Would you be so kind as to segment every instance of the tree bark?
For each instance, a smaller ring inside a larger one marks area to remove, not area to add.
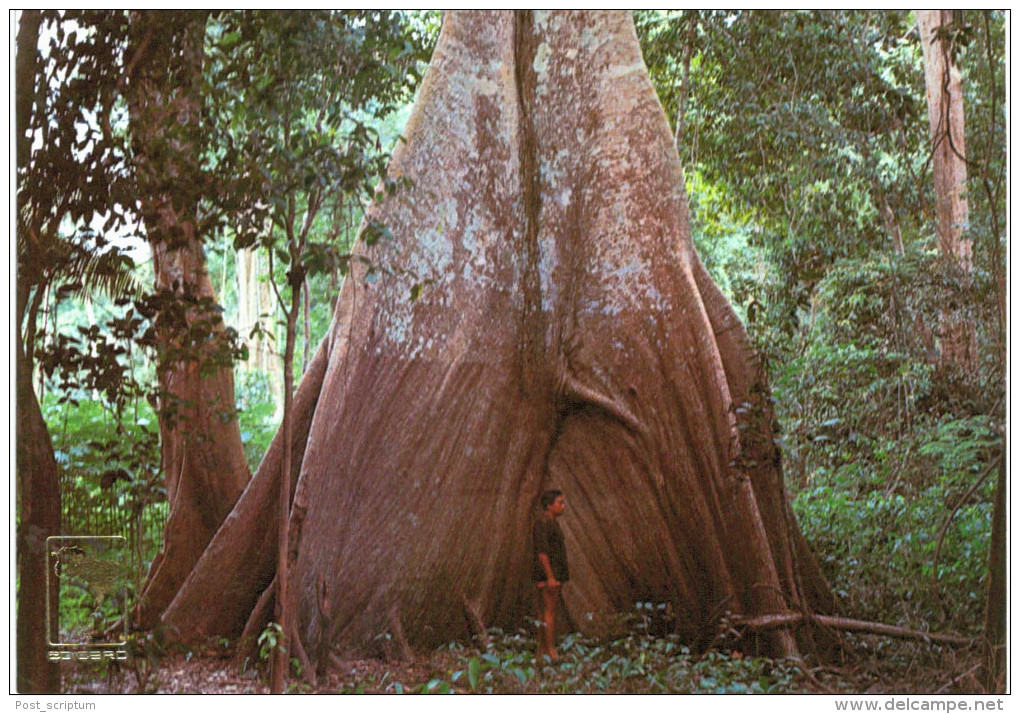
[[[260,596],[273,583],[278,551],[278,497],[283,458],[283,429],[274,437],[256,473],[164,615],[164,621],[172,624],[191,640],[217,636],[236,636],[242,632]],[[321,343],[296,391],[293,406],[293,444],[290,496],[292,500],[313,417],[321,390],[330,351],[330,336]],[[228,607],[208,607],[208,594],[225,587],[229,596],[239,598],[239,602]]]
[[[17,446],[17,493],[19,519],[17,529],[17,564],[19,577],[17,599],[17,692],[22,693],[55,693],[59,691],[59,669],[57,663],[48,661],[46,604],[56,613],[58,589],[47,589],[46,571],[48,566],[46,538],[60,534],[61,501],[57,467],[49,434],[32,387],[31,366],[19,345],[16,382],[17,396],[16,442]]]
[[[783,486],[773,420],[761,369],[735,316],[700,264],[691,243],[681,167],[668,123],[647,75],[629,13],[520,11],[448,14],[403,143],[393,155],[389,176],[410,178],[411,187],[368,211],[390,228],[394,239],[358,249],[361,259],[342,288],[332,330],[297,392],[294,473],[298,477],[291,510],[292,587],[288,598],[305,651],[321,657],[323,642],[347,651],[377,652],[386,633],[421,648],[472,635],[463,601],[488,625],[514,629],[525,622],[534,599],[529,534],[540,493],[551,486],[564,490],[570,507],[562,520],[573,577],[563,592],[569,621],[588,633],[611,631],[637,601],[669,602],[680,632],[693,642],[709,638],[720,608],[749,616],[832,607],[828,591],[793,519]],[[164,617],[185,639],[236,633],[272,576],[272,560],[255,545],[264,542],[279,471],[279,434],[250,486]],[[767,635],[765,650],[786,655],[799,645],[788,631]],[[324,586],[336,594],[325,614],[315,593]],[[407,297],[415,281],[433,280],[414,302]]]
[[[275,621],[280,625],[279,641],[274,657],[270,688],[271,693],[281,693],[290,657],[288,646],[293,610],[289,609],[291,551],[290,546],[290,528],[286,527],[290,522],[291,508],[290,499],[294,450],[293,439],[294,412],[293,407],[293,367],[297,328],[298,313],[301,301],[301,288],[305,282],[303,269],[300,276],[291,281],[291,305],[287,312],[284,365],[284,408],[282,428],[283,436],[281,474],[278,496],[278,543],[276,573]],[[292,271],[298,271],[299,256],[292,254]],[[295,246],[291,243],[292,253]]]
[[[58,588],[47,589],[48,556],[46,538],[60,534],[61,504],[58,471],[51,440],[32,383],[34,361],[31,344],[25,345],[22,332],[33,333],[35,311],[29,309],[29,296],[34,286],[38,300],[44,287],[38,281],[38,267],[19,265],[16,305],[16,497],[17,501],[16,556],[18,578],[16,640],[17,671],[16,686],[19,694],[59,692],[59,665],[48,660],[46,605],[56,612]],[[39,10],[24,10],[19,19],[16,64],[16,145],[18,168],[26,167],[30,159],[31,139],[27,131],[31,124],[39,62],[38,43],[42,17]],[[29,246],[21,255],[30,255],[37,238],[19,222],[18,242]],[[33,327],[25,325],[26,314]]]
[[[36,100],[40,60],[38,48],[39,34],[42,22],[42,13],[38,10],[24,10],[19,20],[17,40],[15,117],[17,169],[21,172],[27,168],[31,157],[32,140],[29,131],[33,124],[33,112],[39,112]],[[36,293],[34,299],[37,304],[41,297],[40,292],[45,290],[40,264],[35,261],[22,260],[18,266],[16,290],[16,301],[17,327],[19,338],[25,341],[26,354],[31,367],[34,363],[34,336],[35,324],[31,321],[25,323],[26,316],[31,317],[37,311],[29,307],[34,287]],[[18,233],[19,256],[38,254],[42,251],[40,237],[45,221],[45,210],[35,209],[28,221],[18,221]],[[19,197],[18,206],[19,219],[25,209],[25,197]]]
[[[35,95],[38,61],[38,45],[39,33],[42,21],[42,12],[38,10],[23,10],[18,22],[16,69],[16,154],[18,168],[27,166],[30,156],[32,140],[28,132]]]
[[[1006,499],[1006,466],[1004,457],[999,460],[998,480],[995,493],[992,532],[989,554],[989,582],[986,600],[986,615],[984,631],[984,663],[983,682],[987,692],[1006,692],[1007,653],[1006,648],[1007,617],[1006,556],[1006,525],[1005,521]]]
[[[972,241],[968,234],[967,168],[965,143],[963,94],[960,73],[950,54],[948,41],[937,37],[938,30],[952,22],[952,10],[916,10],[915,14],[922,45],[932,148],[932,162],[936,197],[937,233],[941,253],[967,293],[972,267]],[[973,321],[962,315],[961,305],[949,305],[943,309],[940,321],[940,358],[943,365],[953,365],[966,369],[974,365],[976,358],[976,336]]]
[[[131,17],[132,73],[128,90],[132,136],[142,215],[153,256],[156,290],[181,298],[216,300],[206,267],[197,211],[201,191],[199,106],[205,12],[156,13],[136,10]],[[212,317],[208,312],[190,308],[178,323],[171,312],[158,318],[160,406],[162,460],[170,512],[165,528],[163,548],[152,563],[131,624],[147,629],[165,609],[230,511],[250,477],[235,415],[233,374],[229,367],[209,368],[201,363],[209,355],[187,344],[186,330]],[[222,335],[222,322],[213,328],[214,335]]]

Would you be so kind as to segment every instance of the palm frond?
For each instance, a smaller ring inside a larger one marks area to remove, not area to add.
[[[111,299],[130,295],[137,296],[141,293],[141,286],[136,277],[134,261],[123,252],[115,248],[111,248],[100,253],[92,252],[82,249],[77,251],[68,266],[67,276],[71,281],[81,285],[80,292],[73,292],[88,301],[96,293],[102,294]]]
[[[124,251],[103,241],[97,242],[91,232],[68,237],[45,233],[30,241],[19,240],[19,280],[28,279],[35,285],[55,285],[63,294],[89,301],[96,295],[105,295],[111,299],[140,295],[142,288],[135,274],[135,263]]]

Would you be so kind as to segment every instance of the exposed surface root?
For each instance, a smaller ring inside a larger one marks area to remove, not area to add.
[[[803,613],[777,613],[750,618],[731,618],[731,625],[751,630],[764,630],[788,628],[803,624],[815,624],[832,629],[850,632],[861,632],[897,638],[939,643],[968,648],[976,643],[976,639],[954,634],[945,634],[933,633],[880,623],[838,617],[818,615],[807,615]]]

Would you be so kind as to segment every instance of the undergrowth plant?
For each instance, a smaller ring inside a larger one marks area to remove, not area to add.
[[[571,633],[559,642],[560,661],[553,663],[546,657],[536,658],[534,638],[522,631],[511,634],[494,628],[489,630],[489,643],[477,649],[454,643],[434,656],[430,676],[423,681],[390,681],[351,683],[347,691],[361,690],[432,694],[465,692],[486,693],[787,693],[801,691],[803,676],[798,664],[792,661],[743,656],[739,651],[696,654],[680,643],[677,635],[655,636],[639,631],[615,638],[599,639]]]

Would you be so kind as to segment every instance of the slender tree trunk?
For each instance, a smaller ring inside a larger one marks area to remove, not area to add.
[[[995,494],[992,534],[989,552],[989,582],[986,601],[986,615],[984,631],[984,673],[983,680],[986,692],[1006,692],[1007,655],[1006,646],[1007,620],[1006,554],[1006,459],[1002,458],[999,465],[998,478]]]
[[[211,355],[191,345],[188,331],[211,321],[213,334],[223,334],[216,315],[190,301],[215,300],[199,233],[197,207],[203,185],[199,162],[202,137],[199,119],[202,48],[206,20],[204,12],[159,13],[135,10],[130,17],[134,73],[129,79],[128,96],[142,215],[152,250],[157,291],[172,301],[158,318],[160,405],[162,460],[170,509],[162,549],[152,563],[132,624],[144,628],[150,626],[172,599],[239,496],[250,477],[235,415],[233,375],[230,367],[211,368],[201,363]]]
[[[18,574],[17,613],[17,690],[21,693],[56,693],[59,689],[59,666],[47,658],[47,602],[52,612],[56,612],[58,590],[54,587],[47,591],[46,574],[48,563],[46,538],[60,534],[61,501],[57,467],[49,434],[31,384],[31,365],[19,346],[16,381],[17,387],[17,419],[16,423],[18,524],[16,545]]]
[[[683,156],[683,148],[682,143],[685,125],[686,111],[690,80],[690,68],[693,51],[696,19],[693,15],[686,18],[688,24],[684,49],[682,81],[677,109],[677,115],[674,142],[677,150],[681,157]],[[688,10],[687,13],[692,13],[697,11]]]
[[[311,321],[310,314],[311,310],[310,303],[310,287],[309,282],[306,278],[302,286],[303,298],[303,343],[302,374],[307,370],[311,355],[312,346],[310,342],[311,338]]]
[[[297,332],[297,323],[301,302],[301,284],[293,284],[291,304],[287,314],[287,327],[284,366],[284,410],[282,427],[283,439],[282,469],[278,497],[279,517],[278,521],[279,541],[277,556],[275,618],[281,627],[280,644],[275,654],[271,685],[271,693],[281,693],[290,655],[287,645],[291,625],[289,575],[292,548],[289,540],[290,528],[282,526],[290,523],[290,511],[291,475],[293,460],[293,425],[294,421],[293,398],[293,388],[294,380],[293,365]]]
[[[881,209],[883,220],[887,233],[892,240],[895,253],[898,256],[903,256],[905,251],[899,222],[896,215],[885,196],[881,196],[882,205]]]
[[[273,557],[260,553],[279,500],[281,470],[296,478],[290,509],[289,612],[304,651],[318,658],[332,649],[374,653],[388,636],[411,647],[429,647],[492,626],[514,629],[527,621],[534,598],[528,533],[541,491],[556,486],[567,494],[568,510],[562,519],[572,576],[563,592],[568,622],[587,633],[610,632],[637,601],[667,602],[686,641],[707,644],[724,612],[747,616],[832,609],[832,599],[792,515],[785,493],[767,384],[740,323],[701,265],[691,243],[682,172],[672,132],[648,78],[630,16],[624,12],[449,13],[390,175],[410,178],[411,188],[369,210],[393,232],[393,240],[356,248],[360,257],[341,291],[333,326],[295,396],[293,435],[278,434],[254,480],[163,618],[185,639],[239,632],[273,576]],[[761,650],[784,655],[810,643],[782,630],[762,634]],[[403,268],[390,278],[372,279],[364,263]],[[435,281],[410,302],[411,275]],[[286,441],[295,446],[289,470],[281,459]]]
[[[967,168],[964,135],[964,110],[961,76],[950,54],[948,40],[937,38],[938,31],[952,22],[952,10],[917,10],[915,12],[922,45],[933,157],[932,162],[936,197],[937,233],[941,252],[962,288],[962,296],[968,295],[972,263],[972,241],[968,234]],[[939,330],[941,363],[967,369],[974,365],[976,358],[976,335],[973,322],[963,314],[962,304],[943,306]],[[964,302],[962,297],[952,302]]]
[[[46,538],[60,534],[61,501],[57,466],[50,436],[33,387],[34,331],[37,310],[45,290],[36,264],[20,264],[18,268],[16,299],[16,474],[17,526],[16,530],[17,596],[16,652],[17,660],[16,687],[19,694],[59,692],[60,676],[58,664],[48,660],[47,606],[56,613],[58,588],[46,589],[48,558]],[[26,167],[30,159],[31,139],[27,131],[31,125],[39,66],[38,44],[42,18],[39,10],[24,10],[20,17],[17,37],[15,118],[17,135],[16,144],[18,167]],[[28,227],[19,221],[19,256],[32,255],[38,242],[38,223]],[[34,287],[34,300],[29,300]]]

